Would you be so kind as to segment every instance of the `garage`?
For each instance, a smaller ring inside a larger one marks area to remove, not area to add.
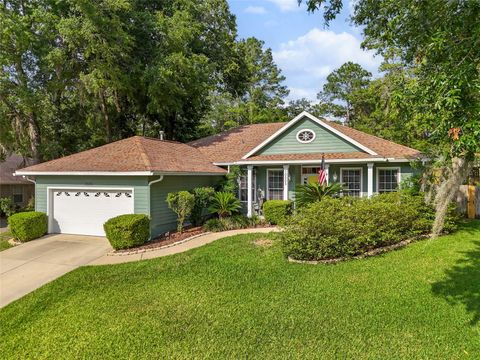
[[[65,188],[60,188],[56,189],[49,189],[50,208],[49,215],[49,232],[54,233],[77,234],[99,236],[104,236],[103,224],[110,218],[123,214],[129,214],[134,213],[134,195],[132,189],[87,189]]]

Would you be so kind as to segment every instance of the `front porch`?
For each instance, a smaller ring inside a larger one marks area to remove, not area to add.
[[[321,167],[321,160],[316,163],[292,164],[249,164],[241,166],[242,174],[238,181],[239,189],[238,195],[244,207],[245,214],[250,217],[256,214],[260,214],[264,202],[268,200],[290,200],[295,201],[295,190],[298,185],[318,181],[318,172]],[[338,182],[343,185],[345,195],[360,197],[369,197],[377,193],[393,191],[397,190],[401,181],[412,175],[413,171],[408,163],[400,163],[348,162],[326,163],[327,183]]]

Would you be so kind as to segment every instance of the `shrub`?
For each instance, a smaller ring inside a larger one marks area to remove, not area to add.
[[[216,214],[221,218],[229,216],[238,212],[241,208],[241,204],[239,200],[232,193],[228,192],[216,192],[213,198],[212,197],[212,202],[209,208],[209,212]]]
[[[282,235],[282,244],[285,255],[301,260],[317,260],[341,257],[348,257],[360,254],[378,247],[391,245],[407,239],[415,238],[430,232],[435,214],[433,208],[425,204],[422,196],[413,196],[402,193],[392,193],[379,195],[369,199],[365,198],[357,199],[350,197],[336,199],[327,198],[303,208],[295,215],[291,219],[285,231]]]
[[[220,231],[232,230],[253,227],[259,224],[260,221],[258,217],[249,218],[243,215],[235,215],[235,216],[220,218],[211,219],[207,220],[203,227],[205,231],[217,232]]]
[[[263,211],[265,218],[265,220],[271,224],[276,225],[284,225],[286,222],[288,217],[292,214],[293,206],[293,202],[288,200],[269,200],[264,203],[263,207]]]
[[[177,192],[169,193],[166,200],[168,204],[169,208],[177,214],[177,230],[180,234],[183,230],[183,227],[185,220],[191,213],[194,206],[195,199],[194,195],[187,191],[179,191]]]
[[[144,244],[149,239],[150,233],[150,221],[147,215],[141,214],[125,214],[127,215],[122,215],[109,219],[104,225],[104,229],[107,238],[112,246],[116,250],[130,248]]]
[[[40,237],[46,234],[48,230],[48,219],[46,214],[41,212],[21,212],[23,213],[12,214],[8,219],[8,223],[13,237],[18,240],[24,242],[32,240]]]
[[[205,210],[210,206],[211,200],[215,193],[215,190],[211,187],[200,187],[192,190],[191,192],[194,196],[194,204],[191,212],[190,219],[194,226],[198,226],[202,224],[204,219],[204,214]]]
[[[323,197],[327,196],[336,197],[340,193],[342,189],[342,185],[339,183],[323,184],[313,183],[302,185],[297,186],[295,193],[295,199],[297,206],[301,207],[317,201],[321,201]]]
[[[0,214],[4,214],[7,218],[14,214],[15,212],[15,206],[11,198],[10,198],[4,197],[6,198],[0,198]]]
[[[22,210],[23,211],[34,211],[35,209],[35,198],[32,196]]]

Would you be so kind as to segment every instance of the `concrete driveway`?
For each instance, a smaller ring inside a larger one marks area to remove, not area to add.
[[[106,238],[89,236],[58,234],[43,237],[0,252],[0,308],[64,274],[89,263],[104,255],[112,249]]]

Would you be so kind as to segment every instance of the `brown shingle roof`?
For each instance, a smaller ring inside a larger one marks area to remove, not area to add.
[[[183,173],[214,173],[223,174],[225,170],[212,164],[200,151],[186,144],[170,141],[135,136],[75,154],[22,169],[22,171],[63,172],[99,171],[104,172],[128,172],[147,171]]]
[[[212,162],[220,163],[238,161],[251,150],[260,144],[266,139],[277,131],[287,123],[279,122],[277,123],[267,123],[247,125],[242,126],[214,135],[190,142],[189,144],[203,152]]]
[[[32,182],[25,179],[20,176],[14,176],[13,173],[18,169],[24,167],[30,163],[31,163],[31,159],[25,158],[19,155],[15,154],[11,154],[11,155],[7,157],[4,161],[0,163],[0,184],[4,185],[11,184],[30,184],[33,186]]]
[[[212,162],[219,163],[227,163],[241,160],[243,156],[267,139],[286,124],[285,122],[276,123],[256,124],[241,126],[222,133],[197,140],[188,144],[195,147],[206,155]],[[401,158],[415,158],[421,154],[419,151],[363,132],[346,126],[340,125],[331,121],[323,120],[329,125],[354,140],[360,143],[378,154],[378,156],[371,156],[368,154],[360,152],[344,153],[352,156],[349,158],[361,158],[358,156],[364,156],[365,158],[376,157]],[[275,155],[276,160],[290,160],[300,154],[285,154],[283,155]],[[253,155],[247,160],[267,160],[268,158],[263,155]],[[312,158],[310,156],[318,156],[318,154],[307,155],[303,154],[308,158],[302,157],[302,159]],[[334,159],[330,156],[347,156],[343,155],[333,154],[328,157]]]

